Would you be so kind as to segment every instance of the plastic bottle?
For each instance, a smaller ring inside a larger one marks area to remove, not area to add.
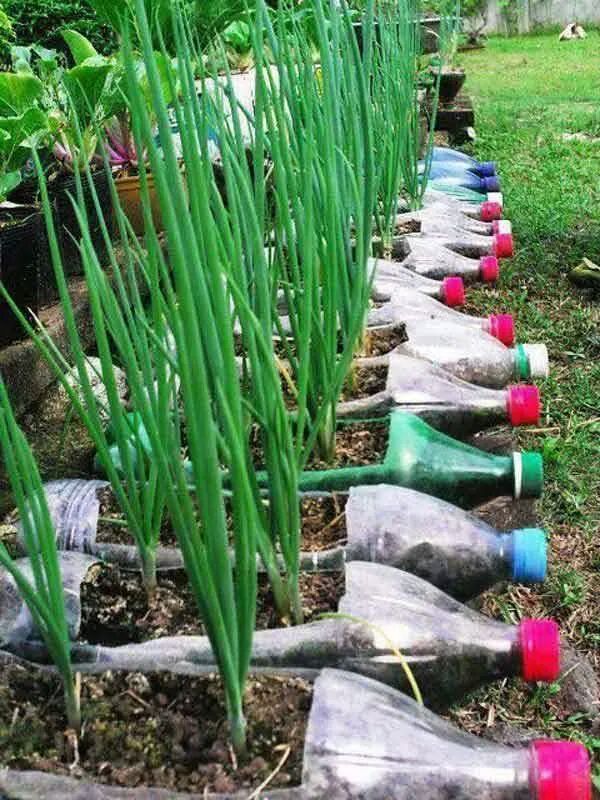
[[[503,534],[478,518],[449,503],[404,487],[378,485],[351,488],[345,509],[348,540],[346,547],[346,559],[386,564],[418,576],[458,600],[467,602],[501,581],[510,580],[523,583],[535,583],[545,580],[547,567],[547,552],[546,533],[540,528],[518,529]]]
[[[476,220],[480,220],[488,223],[501,218],[503,213],[503,201],[501,193],[494,194],[490,193],[482,202],[470,202],[438,190],[428,187],[423,198],[423,208],[427,208],[431,206],[442,205],[448,209],[455,212],[459,212]]]
[[[439,324],[430,324],[408,318],[405,323],[409,340],[397,347],[396,352],[416,358],[424,359],[441,367],[462,380],[489,388],[500,389],[517,382],[547,377],[549,372],[549,360],[546,346],[542,344],[521,344],[509,349],[497,339],[483,331],[447,324],[441,329]]]
[[[511,456],[494,455],[483,451],[440,433],[415,415],[400,411],[394,411],[390,416],[390,429],[386,455],[382,463],[363,466],[353,466],[328,470],[304,471],[299,478],[299,491],[347,491],[354,486],[385,483],[415,489],[467,508],[503,495],[533,498],[541,496],[543,485],[543,464],[540,454],[531,452],[515,453]],[[261,473],[257,473],[258,480],[262,485],[268,478]]]
[[[435,180],[429,179],[427,186],[426,193],[430,191],[435,191],[444,193],[459,200],[477,204],[481,204],[489,199],[489,192],[482,188],[476,190],[464,187],[460,182],[441,180]]]
[[[368,326],[374,328],[412,320],[416,323],[424,321],[428,323],[437,322],[441,325],[449,324],[461,326],[469,330],[484,331],[508,346],[514,345],[515,337],[515,329],[514,318],[509,314],[493,314],[486,318],[468,315],[455,310],[444,305],[435,299],[410,289],[398,288],[390,302],[370,312],[368,316]]]
[[[470,258],[457,253],[445,247],[443,242],[436,237],[432,237],[417,235],[403,236],[401,242],[394,241],[393,258],[401,258],[400,263],[405,267],[427,277],[439,280],[451,276],[459,276],[467,283],[481,281],[489,283],[495,282],[499,275],[499,264],[496,256],[485,256],[478,259]],[[399,248],[400,243],[403,249],[407,244],[410,249],[408,256],[404,256],[404,250]]]
[[[588,752],[583,745],[571,742],[539,740],[522,747],[507,747],[468,734],[420,705],[412,698],[392,688],[349,672],[327,669],[316,678],[313,704],[308,724],[304,754],[304,787],[308,798],[395,800],[591,800],[591,767]]]
[[[421,234],[407,234],[408,243],[412,246],[412,240],[425,238],[459,254],[472,258],[480,258],[486,256],[494,256],[498,258],[511,258],[514,254],[514,243],[511,233],[499,233],[492,236],[480,235],[467,231],[458,224],[433,218],[424,218],[421,223]]]
[[[497,192],[501,191],[501,187],[500,182],[497,176],[487,177],[480,177],[473,173],[463,169],[449,165],[441,165],[437,166],[433,164],[429,174],[429,180],[435,182],[436,187],[444,185],[450,187],[456,187],[465,188],[480,193]]]
[[[441,232],[445,232],[449,226],[457,226],[466,233],[473,233],[490,236],[496,232],[494,227],[498,220],[491,222],[482,221],[479,217],[471,217],[455,205],[448,205],[441,203],[432,203],[417,211],[406,211],[397,215],[396,224],[398,228],[410,224],[419,223],[421,232],[425,232],[423,226],[430,228],[436,224]]]
[[[348,564],[346,571],[346,592],[339,603],[339,613],[367,622],[372,626],[371,639],[375,647],[388,652],[394,647],[403,655],[411,668],[427,705],[431,707],[446,707],[473,689],[497,679],[513,676],[521,677],[528,682],[555,682],[560,674],[560,638],[558,625],[552,620],[524,620],[517,626],[499,622],[469,608],[417,576],[382,564],[355,561]],[[372,655],[362,666],[360,672],[403,690],[409,689],[406,679],[396,659],[378,659]]]
[[[336,412],[338,419],[371,418],[387,414],[396,409],[415,414],[438,430],[461,440],[484,429],[509,422],[514,426],[539,424],[541,406],[539,389],[532,385],[511,386],[504,390],[487,389],[459,379],[447,371],[427,361],[392,352],[389,357],[389,366],[385,389],[371,396],[339,403]]]
[[[482,177],[490,177],[497,174],[496,162],[480,162],[467,154],[460,151],[449,148],[439,147],[432,147],[432,161],[436,163],[455,163],[461,165]]]
[[[461,277],[456,276],[446,277],[441,281],[426,277],[396,262],[380,259],[369,259],[368,266],[370,275],[374,270],[373,287],[373,300],[385,302],[391,300],[397,291],[403,289],[413,290],[438,300],[450,307],[457,307],[465,304],[465,291],[464,282]]]

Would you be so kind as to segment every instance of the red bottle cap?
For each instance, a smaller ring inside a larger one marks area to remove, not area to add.
[[[525,681],[532,682],[540,681],[545,682],[552,682],[558,679],[560,672],[560,637],[558,624],[552,620],[523,620],[519,627],[519,634],[522,658],[522,676]]]
[[[443,280],[442,287],[442,299],[445,304],[451,307],[463,306],[465,302],[465,288],[463,279],[460,277],[448,277]]]
[[[493,250],[494,254],[497,258],[512,258],[514,255],[514,243],[512,234],[506,233],[499,233],[494,236]]]
[[[537,800],[591,800],[592,794],[590,757],[587,750],[582,744],[563,741],[536,741],[531,744],[531,756],[530,781],[532,790]]]
[[[503,211],[502,207],[498,202],[486,201],[481,204],[480,215],[481,220],[485,222],[492,222],[501,219]]]
[[[489,333],[507,346],[513,346],[515,339],[515,326],[513,316],[509,314],[498,314],[489,316]]]
[[[493,283],[499,278],[499,266],[498,259],[494,256],[485,256],[480,259],[480,277],[484,282]]]
[[[524,385],[520,386],[512,386],[508,388],[507,407],[507,412],[511,425],[515,427],[527,425],[534,425],[539,424],[541,409],[541,401],[539,388],[534,385]]]

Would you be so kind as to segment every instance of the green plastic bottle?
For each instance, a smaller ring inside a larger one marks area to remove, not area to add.
[[[541,496],[543,484],[543,463],[540,453],[521,452],[508,456],[494,455],[463,443],[437,431],[415,415],[396,410],[390,417],[390,431],[386,456],[382,464],[318,471],[306,471],[300,476],[300,491],[348,491],[351,487],[363,485],[387,484],[411,488],[468,508],[496,497],[509,495],[518,498],[535,498]]]

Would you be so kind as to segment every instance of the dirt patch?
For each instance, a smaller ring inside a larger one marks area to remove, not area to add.
[[[347,466],[356,466],[379,463],[384,459],[387,449],[389,429],[389,419],[380,422],[358,423],[340,426],[336,433],[335,460],[330,464],[319,459],[318,455],[313,455],[308,465],[308,469],[324,469]]]
[[[344,388],[341,400],[344,401],[369,397],[381,391],[385,390],[387,382],[388,370],[388,365],[380,365],[372,367],[359,367],[355,368],[349,377]]]
[[[218,678],[210,676],[200,678],[165,674],[109,673],[99,676],[84,676],[82,683],[82,708],[85,722],[76,760],[72,735],[66,731],[61,687],[57,679],[47,674],[15,666],[5,668],[0,678],[0,764],[16,769],[51,772],[97,782],[127,787],[152,786],[181,791],[231,792],[256,788],[275,768],[289,748],[289,755],[270,785],[273,789],[300,784],[305,733],[312,692],[311,687],[300,679],[251,677],[246,691],[245,708],[248,724],[249,753],[236,764],[229,746],[222,687]]]
[[[114,565],[100,564],[91,569],[81,588],[82,620],[80,638],[92,644],[111,646],[141,642],[167,636],[206,634],[184,569],[158,575],[157,592],[149,602],[139,573],[122,571]],[[307,573],[299,578],[306,622],[310,622],[322,614],[336,611],[345,588],[344,573]],[[281,622],[274,608],[273,597],[265,576],[261,574],[259,581],[256,628],[263,629],[278,627]]]
[[[313,499],[304,499],[302,503],[302,541],[301,548],[305,551],[318,551],[333,548],[346,543],[347,537],[345,509],[348,497],[342,495],[332,494],[331,496]]]

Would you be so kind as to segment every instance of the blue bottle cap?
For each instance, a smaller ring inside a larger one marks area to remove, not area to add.
[[[478,174],[484,177],[493,177],[497,175],[496,166],[496,162],[480,162],[477,168]]]
[[[517,582],[529,583],[544,582],[547,572],[547,542],[546,533],[543,529],[535,528],[513,530],[513,580]]]
[[[481,179],[482,183],[482,188],[487,192],[499,192],[501,189],[499,180],[497,176],[492,176],[488,177],[484,177]]]

